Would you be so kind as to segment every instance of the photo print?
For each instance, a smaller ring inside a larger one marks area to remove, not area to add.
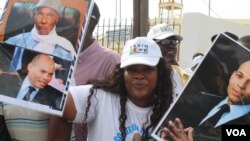
[[[5,2],[6,4],[0,25],[0,82],[0,102],[18,105],[40,111],[61,116],[63,112],[64,105],[67,97],[68,87],[75,84],[72,78],[74,72],[75,66],[84,38],[86,32],[91,11],[95,1],[89,0],[76,0],[72,1],[64,0],[19,0],[9,1],[11,0]]]
[[[207,54],[196,70],[194,74],[186,86],[171,107],[165,114],[152,133],[152,137],[157,140],[161,140],[160,135],[164,127],[168,127],[168,120],[174,121],[176,117],[179,118],[185,128],[190,127],[194,128],[194,132],[193,136],[195,141],[220,141],[222,136],[221,131],[221,125],[239,125],[250,124],[250,93],[247,92],[247,87],[250,87],[249,77],[250,67],[250,51],[245,47],[222,32],[216,38]],[[218,113],[222,113],[224,115],[218,115]],[[217,120],[214,119],[217,115]]]

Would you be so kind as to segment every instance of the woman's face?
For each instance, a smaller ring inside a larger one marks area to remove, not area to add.
[[[238,68],[238,70],[233,73],[230,78],[228,87],[227,91],[228,91],[229,104],[249,104],[250,102],[250,61],[248,61],[244,63]]]
[[[152,105],[153,103],[153,99],[154,91],[156,87],[157,83],[157,75],[158,77],[157,70],[157,66],[153,67],[145,65],[132,65],[125,68],[124,73],[125,86],[127,90],[128,94],[128,96],[132,102],[136,105],[140,107],[148,107]]]

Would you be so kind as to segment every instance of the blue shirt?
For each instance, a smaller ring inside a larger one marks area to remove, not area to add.
[[[215,127],[219,126],[234,119],[238,118],[245,115],[246,114],[250,112],[250,105],[229,105],[230,107],[230,112],[226,113],[224,113],[220,119],[216,124]],[[218,112],[221,106],[227,103],[228,99],[228,96],[227,98],[223,100],[212,109],[205,118],[201,121],[200,125],[204,122],[209,118]]]
[[[31,86],[31,85],[27,77],[26,77],[23,82],[21,87],[17,96],[17,100],[18,99],[22,100],[25,96],[25,95],[29,89],[28,87]],[[36,90],[31,93],[29,101],[32,101],[36,95],[39,89],[37,88],[34,89]]]
[[[14,36],[5,41],[5,43],[11,44],[16,46],[19,47],[20,47],[33,50],[33,49],[39,42],[33,39],[31,35],[31,32],[27,32],[29,33],[25,33]],[[63,59],[71,61],[73,58],[73,56],[69,50],[67,50],[63,47],[59,45],[56,45],[53,51],[52,55],[59,57]],[[17,65],[16,66],[12,66],[14,69],[11,70],[17,70],[21,68],[21,58],[23,53],[23,49],[22,48],[21,55],[19,55],[18,61],[19,61]],[[15,53],[17,52],[18,48],[16,48],[14,53],[13,58],[14,58],[16,54]],[[66,40],[65,38],[65,42],[69,42]],[[11,64],[13,64],[12,62]]]

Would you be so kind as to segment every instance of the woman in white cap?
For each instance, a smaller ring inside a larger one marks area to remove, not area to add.
[[[122,54],[121,63],[117,65],[113,73],[109,78],[102,80],[92,80],[90,85],[74,86],[69,89],[69,93],[65,107],[63,118],[69,121],[80,123],[84,122],[88,124],[88,140],[91,141],[107,140],[122,141],[131,141],[136,139],[143,140],[151,140],[150,134],[171,104],[173,99],[172,94],[172,90],[173,88],[171,78],[171,67],[166,64],[162,56],[159,46],[151,39],[144,37],[137,37],[137,38],[127,41]],[[50,131],[54,131],[58,135],[61,127],[57,121],[57,125],[50,126]],[[187,134],[183,133],[186,138],[187,140]]]

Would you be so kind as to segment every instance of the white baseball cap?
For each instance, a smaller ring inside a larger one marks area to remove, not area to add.
[[[160,48],[152,39],[145,37],[137,37],[133,39],[127,41],[124,47],[121,58],[121,63],[120,68],[124,68],[131,65],[140,64],[151,66],[156,66],[162,56],[160,49]]]
[[[60,0],[39,0],[39,1],[36,6],[36,10],[41,7],[48,7],[54,9],[60,16],[60,10],[61,4]]]
[[[155,40],[160,40],[168,38],[173,36],[177,38],[176,39],[180,41],[183,40],[182,36],[179,35],[174,32],[173,28],[165,23],[161,23],[163,24],[158,24],[152,27],[149,31],[147,35],[147,37],[148,37]]]

